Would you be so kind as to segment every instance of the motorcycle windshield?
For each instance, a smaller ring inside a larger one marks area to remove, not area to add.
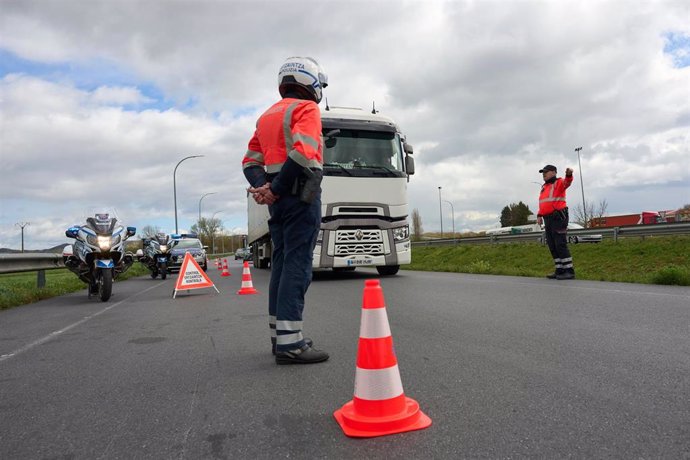
[[[119,218],[114,208],[104,206],[99,207],[92,207],[86,210],[86,225],[99,235],[112,235],[118,226]]]

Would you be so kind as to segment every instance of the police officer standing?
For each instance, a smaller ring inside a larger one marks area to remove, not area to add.
[[[540,225],[544,224],[546,241],[554,261],[555,267],[555,272],[546,276],[550,279],[566,280],[575,278],[572,258],[568,248],[566,235],[569,217],[566,201],[566,190],[571,184],[573,180],[573,171],[570,167],[566,169],[565,178],[557,178],[557,168],[552,165],[546,165],[539,171],[543,176],[544,183],[541,189],[539,200],[538,222]]]
[[[270,218],[268,222],[273,246],[269,292],[269,323],[273,353],[278,364],[305,364],[322,362],[329,358],[328,353],[313,348],[311,339],[303,337],[303,312],[305,295],[311,281],[313,252],[321,221],[321,182],[323,166],[322,126],[318,104],[322,98],[322,91],[328,84],[325,72],[314,59],[307,57],[290,57],[280,68],[278,76],[279,91],[282,99],[263,113],[257,122],[255,131],[242,162],[244,174],[251,186],[248,190],[257,203],[269,205]]]

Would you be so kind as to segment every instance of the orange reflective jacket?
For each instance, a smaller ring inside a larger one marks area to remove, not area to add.
[[[284,98],[269,108],[258,120],[255,132],[249,143],[247,152],[242,161],[243,169],[255,166],[265,167],[267,173],[271,174],[279,172],[288,157],[305,168],[322,169],[323,159],[321,135],[322,127],[319,106],[313,101],[290,98]]]
[[[553,183],[545,183],[542,187],[539,199],[539,207],[538,216],[544,216],[549,215],[556,211],[564,209],[567,206],[566,201],[566,190],[571,184],[573,180],[573,175],[562,178],[557,178]]]

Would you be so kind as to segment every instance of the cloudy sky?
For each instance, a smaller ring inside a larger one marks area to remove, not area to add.
[[[239,165],[258,115],[278,98],[275,75],[284,58],[295,54],[317,57],[329,75],[328,102],[335,105],[369,108],[374,100],[380,113],[394,118],[415,148],[416,172],[409,184],[410,207],[419,209],[425,231],[440,230],[438,186],[442,187],[444,231],[451,229],[451,201],[457,231],[496,228],[502,207],[521,200],[536,211],[540,177],[537,171],[546,163],[578,169],[575,147],[580,146],[585,197],[596,204],[606,199],[609,214],[671,209],[690,203],[690,3],[684,0],[664,2],[634,1],[189,1],[0,0],[0,247],[20,247],[20,222],[31,222],[25,230],[25,248],[38,249],[65,242],[64,228],[83,221],[86,212],[95,207],[115,208],[126,225],[152,225],[174,232],[173,169],[187,155],[205,155],[182,163],[176,174],[179,229],[187,229],[197,220],[201,195],[203,216],[216,213],[230,233],[246,231],[246,185]],[[568,193],[571,207],[582,203],[578,176]]]

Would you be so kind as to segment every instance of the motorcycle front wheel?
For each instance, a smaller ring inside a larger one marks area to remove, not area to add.
[[[161,265],[160,268],[161,279],[164,280],[166,279],[167,275],[167,266],[165,265]]]
[[[113,274],[112,269],[102,269],[98,280],[99,296],[101,301],[106,302],[110,297],[112,292]]]

